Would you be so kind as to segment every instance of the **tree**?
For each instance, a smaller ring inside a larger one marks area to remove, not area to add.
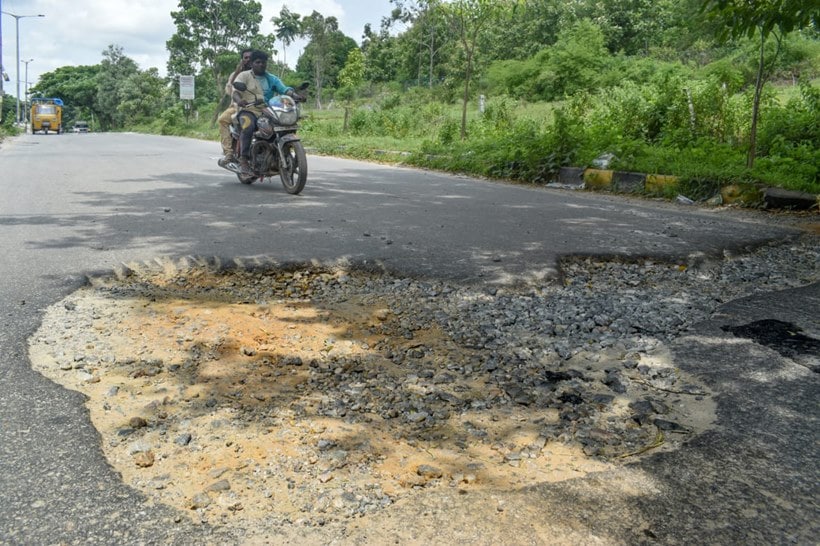
[[[127,81],[139,72],[137,63],[125,55],[121,46],[115,45],[110,45],[103,53],[103,59],[100,65],[100,71],[96,79],[97,87],[95,101],[95,109],[98,113],[100,125],[103,130],[120,128],[124,126],[125,120],[125,114],[119,110],[119,106],[125,96],[124,87]]]
[[[390,35],[388,29],[383,26],[378,33],[373,31],[372,25],[368,23],[364,26],[361,46],[361,50],[365,58],[365,80],[375,83],[397,80],[399,72],[396,62],[403,57],[397,47],[398,41],[396,37]]]
[[[570,28],[560,32],[556,43],[545,51],[546,55],[545,71],[540,74],[541,84],[547,87],[540,90],[547,99],[557,99],[574,94],[579,91],[592,89],[599,79],[608,58],[604,35],[601,29],[591,21],[585,19],[579,21]]]
[[[236,65],[240,50],[252,43],[269,46],[272,41],[258,34],[260,24],[262,20],[261,4],[253,0],[179,0],[179,10],[170,14],[176,26],[176,32],[166,43],[166,47],[169,52],[168,75],[175,80],[176,76],[198,74],[202,69],[210,72],[216,96],[221,98],[224,92],[223,88],[228,74]],[[228,69],[219,58],[229,56],[232,60]]]
[[[322,100],[322,92],[325,87],[333,87],[338,74],[345,62],[350,51],[356,47],[356,42],[338,30],[338,20],[334,17],[324,17],[315,10],[311,15],[303,18],[303,32],[310,40],[297,64],[297,70],[304,71],[312,74],[316,90],[317,107],[321,108]]]
[[[816,24],[820,19],[820,9],[817,3],[803,0],[703,0],[702,9],[710,18],[722,22],[724,26],[719,35],[721,40],[746,36],[750,39],[759,36],[759,53],[753,100],[752,116],[747,161],[747,168],[753,168],[756,155],[757,124],[760,112],[760,101],[764,84],[779,53],[783,38],[790,32],[808,26],[812,21]],[[765,46],[767,39],[771,36],[777,41],[777,48],[767,67],[766,63]]]
[[[338,80],[340,87],[338,94],[344,102],[345,115],[344,113],[343,131],[346,133],[348,126],[350,106],[357,90],[361,86],[364,79],[365,69],[365,61],[364,56],[359,48],[355,48],[349,52],[347,60],[345,65],[339,73]]]
[[[31,90],[32,96],[51,97],[58,97],[63,99],[67,110],[79,116],[86,116],[94,112],[97,92],[97,77],[101,69],[100,65],[86,66],[64,66],[40,76],[38,83]]]
[[[166,92],[166,87],[164,82],[159,76],[157,68],[151,68],[145,71],[139,71],[132,74],[122,82],[120,91],[121,99],[117,109],[123,116],[126,124],[149,122],[158,117],[163,105],[163,98]]]
[[[504,6],[504,3],[493,0],[456,0],[450,4],[443,4],[444,14],[461,44],[464,57],[464,89],[462,109],[462,117],[460,135],[463,141],[466,137],[467,111],[471,79],[473,74],[473,66],[478,40],[482,30],[489,24]]]
[[[287,63],[286,58],[286,50],[287,46],[291,45],[296,38],[302,35],[302,30],[301,15],[290,11],[287,7],[283,5],[278,17],[274,17],[270,20],[276,27],[275,35],[283,42],[283,65],[280,77],[284,74],[284,67]]]
[[[412,25],[410,29],[404,34],[403,39],[412,41],[418,48],[417,57],[417,84],[421,86],[423,66],[427,68],[427,87],[432,87],[434,79],[434,68],[437,54],[446,42],[446,30],[443,26],[442,13],[439,0],[391,0],[396,6],[390,17],[383,21],[383,27],[388,27],[399,22]]]
[[[321,108],[321,99],[326,67],[330,59],[330,34],[338,29],[338,23],[335,17],[326,18],[318,12],[314,10],[311,15],[304,18],[303,23],[303,31],[310,39],[306,52],[309,47],[314,81],[316,89],[317,108]]]
[[[572,6],[576,3],[563,0],[541,0],[537,1],[521,1],[513,3],[504,24],[492,27],[486,30],[493,36],[489,42],[489,55],[492,60],[504,60],[513,59],[522,61],[532,57],[545,47],[556,42],[559,33],[562,29],[571,27],[577,20],[577,16]]]

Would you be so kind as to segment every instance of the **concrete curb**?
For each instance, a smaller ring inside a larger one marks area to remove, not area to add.
[[[672,175],[650,174],[592,168],[563,167],[559,170],[558,181],[546,184],[550,187],[558,187],[572,189],[584,189],[622,193],[662,194],[679,183],[680,178]],[[762,203],[764,208],[790,208],[800,210],[820,210],[820,194],[816,195],[807,193],[776,188],[749,189],[736,184],[729,184],[722,187],[716,200],[721,204],[738,204],[753,205]]]

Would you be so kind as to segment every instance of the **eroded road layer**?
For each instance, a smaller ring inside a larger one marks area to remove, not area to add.
[[[531,324],[519,324],[509,307],[511,300],[563,298],[561,286],[541,294],[488,291],[342,270],[311,267],[227,271],[202,265],[183,268],[130,270],[124,275],[99,278],[50,308],[29,346],[35,368],[55,381],[85,394],[92,422],[101,433],[104,454],[128,484],[198,520],[253,527],[299,522],[311,525],[369,515],[394,503],[445,488],[460,491],[515,491],[539,483],[564,480],[607,469],[646,453],[672,448],[709,427],[715,407],[707,390],[672,366],[662,342],[630,336],[606,336],[598,345],[554,324],[534,333]],[[612,328],[603,324],[594,326],[603,334]]]

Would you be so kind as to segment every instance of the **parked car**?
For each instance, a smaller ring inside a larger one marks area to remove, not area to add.
[[[85,121],[78,121],[74,123],[73,132],[76,133],[85,133],[89,132],[89,127],[87,122]]]

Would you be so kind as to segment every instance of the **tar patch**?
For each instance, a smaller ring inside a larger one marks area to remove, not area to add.
[[[802,364],[806,364],[806,357],[813,362],[807,366],[815,372],[820,372],[820,365],[816,362],[820,355],[820,340],[803,334],[801,328],[791,323],[770,319],[765,319],[738,326],[723,326],[722,330],[733,334],[737,337],[750,339],[755,342],[773,349],[785,357],[793,359]]]

